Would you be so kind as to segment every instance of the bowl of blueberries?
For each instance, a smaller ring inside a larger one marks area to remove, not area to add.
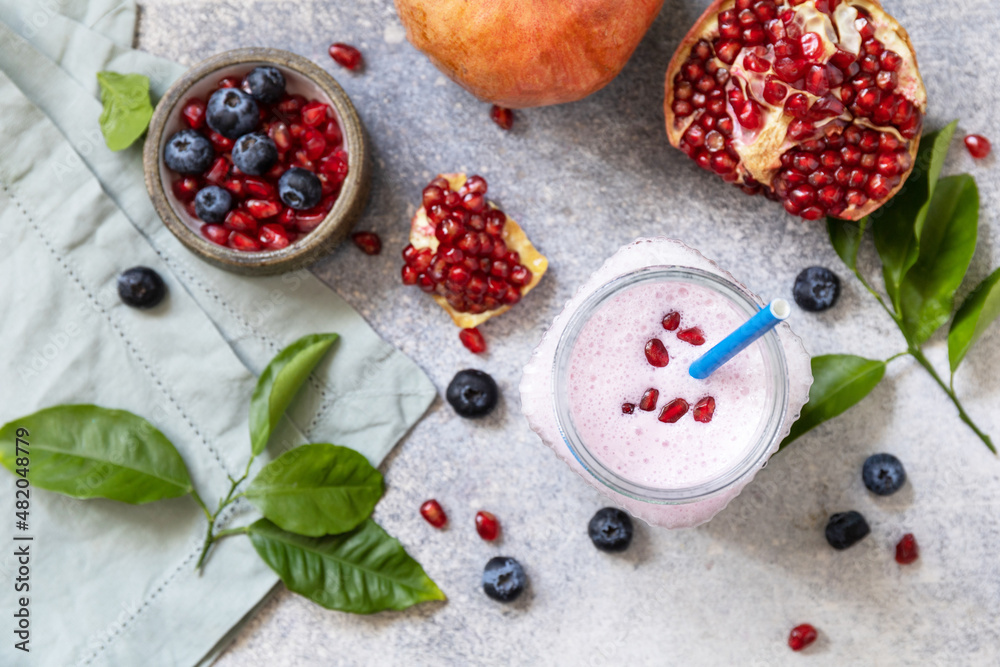
[[[370,184],[370,159],[364,128],[352,103],[338,83],[315,63],[289,52],[267,48],[247,48],[224,52],[195,65],[168,90],[155,109],[144,149],[145,184],[158,214],[171,232],[189,249],[215,266],[247,275],[272,275],[309,266],[346,238],[367,204]]]

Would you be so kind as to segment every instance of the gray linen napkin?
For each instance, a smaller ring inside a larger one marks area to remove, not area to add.
[[[60,402],[90,402],[127,409],[147,417],[178,446],[202,495],[208,500],[222,494],[248,451],[246,408],[256,374],[279,348],[306,332],[337,331],[344,337],[294,406],[276,437],[272,452],[308,439],[350,445],[377,464],[433,400],[434,387],[408,359],[381,341],[349,306],[307,272],[266,280],[239,278],[203,265],[178,244],[157,219],[143,188],[138,149],[114,155],[100,141],[94,72],[103,68],[154,73],[154,92],[161,92],[180,70],[176,65],[127,49],[136,16],[131,2],[72,0],[32,15],[10,0],[0,0],[0,249],[0,309],[3,337],[0,347],[0,422]],[[188,665],[210,660],[276,580],[241,537],[221,543],[201,578],[191,571],[205,524],[199,509],[187,498],[134,508],[104,501],[77,501],[40,491],[32,496],[32,653],[25,656],[4,646],[2,664],[61,665]],[[114,285],[118,271],[140,263],[159,270],[171,288],[169,300],[150,313],[134,311],[119,304]],[[0,497],[13,499],[13,477],[0,473]],[[5,580],[14,577],[14,560],[7,554],[0,561]],[[378,415],[364,408],[374,393],[385,401]],[[13,613],[14,596],[2,596],[0,614]]]

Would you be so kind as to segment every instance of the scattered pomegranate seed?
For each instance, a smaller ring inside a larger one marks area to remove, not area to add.
[[[679,327],[680,319],[680,314],[675,311],[671,311],[665,315],[662,321],[663,328],[668,331],[674,331]]]
[[[496,518],[491,512],[481,511],[476,513],[475,520],[476,530],[482,539],[488,541],[493,541],[498,537],[500,525]]]
[[[501,107],[497,105],[493,105],[490,110],[490,116],[494,123],[496,123],[502,130],[511,130],[514,120],[513,110],[507,108]]]
[[[473,353],[478,354],[485,352],[487,348],[486,342],[482,334],[477,327],[462,329],[458,335],[463,345]]]
[[[382,248],[380,237],[376,234],[372,232],[366,232],[362,231],[353,233],[351,238],[356,245],[364,252],[369,255],[378,255]]]
[[[428,523],[437,528],[442,528],[447,521],[447,517],[444,511],[440,505],[434,498],[423,503],[420,507],[420,514]]]
[[[689,405],[684,399],[678,398],[665,405],[658,416],[658,420],[664,423],[675,423],[689,411]]]
[[[677,336],[679,339],[692,345],[698,346],[703,345],[706,341],[703,331],[697,327],[692,327],[678,332]]]
[[[643,395],[640,401],[639,408],[644,411],[652,411],[655,409],[658,399],[659,394],[658,390],[654,388],[649,388]]]
[[[895,560],[900,564],[911,564],[919,558],[919,548],[914,535],[911,533],[907,533],[901,539],[896,546]]]
[[[653,338],[646,342],[644,350],[647,361],[654,367],[664,367],[668,365],[669,361],[669,355],[667,350],[663,343],[658,339]]]
[[[792,629],[789,635],[788,642],[789,647],[794,651],[800,651],[815,641],[818,635],[816,630],[811,624],[801,624]]]
[[[350,70],[355,70],[362,64],[362,54],[357,48],[343,43],[334,43],[329,48],[329,54],[333,60],[342,66]]]
[[[697,402],[693,410],[693,416],[696,422],[708,423],[712,420],[716,406],[715,399],[710,396],[703,398]]]
[[[980,159],[986,158],[991,153],[991,143],[985,136],[973,134],[965,137],[964,141],[968,151],[973,158]]]
[[[200,129],[205,126],[206,102],[197,98],[192,98],[185,103],[181,113],[186,123],[193,129]]]
[[[622,414],[632,414],[636,406],[632,403],[626,402],[622,404]]]

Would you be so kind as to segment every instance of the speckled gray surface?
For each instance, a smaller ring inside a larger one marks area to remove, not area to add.
[[[819,317],[795,311],[792,324],[812,353],[850,352],[885,358],[904,348],[901,338],[858,283],[846,276],[819,227],[791,219],[763,198],[752,199],[708,176],[667,145],[662,126],[662,74],[672,52],[707,0],[670,0],[623,74],[606,89],[580,103],[519,113],[514,131],[506,135],[491,124],[484,106],[447,81],[406,42],[390,0],[324,1],[144,0],[137,40],[140,48],[187,63],[228,48],[257,44],[287,48],[316,60],[336,77],[352,96],[372,136],[377,165],[372,202],[360,227],[379,232],[387,249],[374,260],[344,246],[314,269],[393,343],[417,360],[442,390],[454,372],[468,366],[488,369],[505,394],[502,409],[483,423],[463,422],[440,400],[385,464],[388,489],[376,517],[414,553],[449,596],[449,602],[365,618],[330,612],[281,591],[267,604],[217,663],[222,667],[380,664],[993,665],[1000,663],[1000,518],[1000,462],[963,426],[932,381],[910,359],[896,361],[869,401],[780,454],[731,506],[704,528],[677,532],[640,527],[633,549],[621,557],[602,554],[589,545],[584,526],[602,501],[527,430],[515,388],[534,344],[571,292],[614,249],[641,235],[669,234],[695,245],[765,297],[786,296],[799,269],[817,263],[834,267],[846,280],[841,303]],[[482,327],[492,350],[480,360],[462,349],[448,317],[419,292],[398,285],[399,254],[420,188],[435,173],[446,169],[483,173],[506,210],[519,220],[553,264],[539,288],[512,312]],[[962,131],[980,131],[1000,142],[1000,90],[986,73],[1000,70],[1000,18],[993,0],[938,3],[886,0],[913,37],[929,91],[931,127],[959,117]],[[1000,327],[994,326],[967,360],[956,385],[982,427],[1000,437]],[[1000,262],[1000,165],[995,157],[976,165],[956,143],[945,169],[976,174],[982,193],[982,229],[971,276],[977,280]],[[479,574],[488,557],[512,554],[527,567],[530,592],[511,607],[492,603],[479,590]],[[863,489],[858,469],[868,453],[885,450],[903,458],[911,481],[897,496],[878,500]],[[821,530],[829,513],[854,508],[866,514],[874,532],[863,543],[841,554],[827,547]],[[365,52],[367,69],[357,76],[336,68],[324,51],[331,41],[353,42]],[[499,545],[481,542],[472,528],[472,516],[481,507],[495,512],[505,528]],[[784,646],[790,627],[805,620],[818,626],[821,638],[802,656]],[[902,533],[915,532],[923,553],[917,564],[902,569],[892,559],[892,548]],[[452,522],[438,533],[417,517],[416,507],[431,495],[442,501]],[[944,368],[946,354],[939,335],[930,346],[930,358]],[[870,251],[862,259],[868,272],[875,266]]]

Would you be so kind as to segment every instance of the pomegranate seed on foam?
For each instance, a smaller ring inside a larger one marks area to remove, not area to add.
[[[697,327],[693,327],[682,330],[677,333],[677,338],[694,346],[702,346],[706,341],[703,331]]]
[[[973,134],[965,137],[964,142],[970,155],[976,159],[984,159],[991,153],[991,143],[985,136]]]
[[[809,624],[801,624],[792,629],[789,635],[788,642],[788,646],[794,651],[799,651],[811,644],[817,639],[818,634],[815,628]]]
[[[655,410],[659,395],[659,391],[654,388],[649,388],[643,395],[639,403],[639,409],[648,412]]]
[[[352,241],[364,252],[369,255],[378,255],[381,251],[381,240],[379,236],[372,232],[356,232],[352,234]]]
[[[714,397],[709,396],[702,399],[697,402],[693,410],[693,416],[696,421],[703,423],[710,423],[713,417],[716,405]]]
[[[437,500],[432,499],[423,503],[420,507],[420,514],[427,522],[436,528],[442,528],[447,521],[447,516]]]
[[[708,16],[691,30],[668,69],[665,107],[669,140],[699,165],[750,193],[781,201],[788,212],[812,221],[830,214],[856,221],[885,202],[900,186],[911,170],[926,106],[926,96],[906,32],[879,7],[853,5],[850,0],[737,0],[736,6]]]
[[[479,354],[486,351],[487,345],[484,337],[477,327],[462,329],[459,334],[460,341],[469,351],[475,354]]]
[[[477,532],[482,539],[486,541],[493,541],[498,537],[500,526],[496,518],[491,512],[481,511],[475,515],[475,523]]]
[[[911,533],[907,533],[901,539],[896,546],[895,557],[896,562],[900,564],[911,564],[919,558],[919,548],[914,535]]]
[[[513,111],[507,108],[501,107],[497,105],[493,105],[490,110],[490,116],[494,123],[504,130],[509,130],[512,128],[514,120]]]
[[[655,367],[664,367],[668,365],[669,361],[669,355],[667,350],[663,343],[658,339],[650,339],[645,345],[644,351],[648,363]]]
[[[665,423],[675,423],[681,419],[689,410],[689,404],[683,399],[677,398],[672,401],[663,407],[658,417],[658,420]]]
[[[328,52],[332,59],[340,65],[350,70],[356,70],[361,64],[363,59],[360,51],[356,48],[350,45],[342,43],[334,43],[329,48]]]

